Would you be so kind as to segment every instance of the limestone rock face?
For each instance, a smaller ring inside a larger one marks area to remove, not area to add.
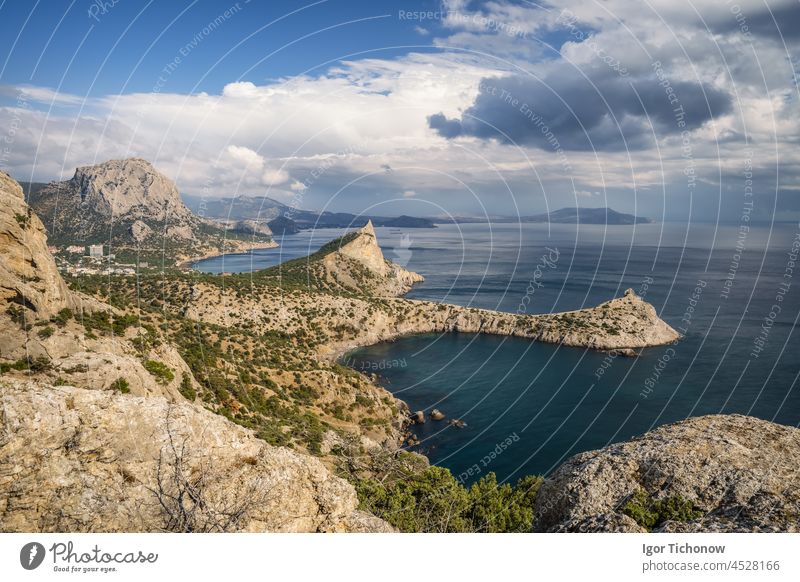
[[[652,499],[664,499],[676,496],[693,504],[704,516],[688,521],[668,521],[655,527],[659,531],[705,531],[736,532],[759,531],[798,531],[800,527],[800,475],[797,470],[797,460],[800,455],[800,430],[742,415],[713,415],[693,418],[670,425],[665,425],[632,440],[576,455],[565,462],[543,484],[536,500],[534,530],[542,531],[644,531],[637,523],[622,511],[622,507],[635,492],[642,491]]]
[[[544,341],[609,350],[654,346],[668,344],[680,340],[680,334],[659,317],[654,307],[636,294],[632,289],[627,289],[622,297],[615,298],[592,308],[558,314],[539,316],[540,320],[546,324],[540,338]]]
[[[251,432],[205,409],[187,403],[171,404],[159,397],[145,398],[4,379],[0,385],[1,420],[0,431],[0,532],[58,531],[62,532],[173,531],[177,528],[159,504],[158,490],[168,502],[176,482],[187,482],[201,492],[206,505],[178,527],[197,531],[216,530],[221,523],[230,531],[314,532],[319,531],[390,531],[387,523],[356,510],[357,498],[353,486],[333,475],[318,460],[281,447],[273,447],[254,437]],[[159,458],[162,477],[159,485]]]
[[[107,215],[121,217],[135,211],[137,215],[151,218],[158,221],[164,221],[170,216],[187,219],[191,216],[191,212],[183,203],[174,182],[159,172],[146,160],[139,158],[132,158],[121,160],[112,160],[92,166],[78,167],[70,182],[82,202]]]
[[[97,165],[78,167],[72,179],[65,182],[53,182],[31,196],[31,204],[42,219],[54,239],[63,244],[72,241],[89,243],[121,244],[127,241],[142,242],[154,235],[189,240],[193,239],[193,229],[200,222],[183,203],[174,182],[159,172],[146,160],[139,158],[112,160]]]
[[[136,220],[131,226],[131,234],[133,238],[136,242],[141,242],[145,241],[148,237],[152,235],[152,229],[144,222],[140,220]]]
[[[49,317],[63,308],[72,306],[70,294],[56,267],[55,262],[47,249],[47,238],[42,223],[25,202],[22,190],[18,183],[5,173],[0,171],[0,303],[9,303],[28,306],[41,318]]]

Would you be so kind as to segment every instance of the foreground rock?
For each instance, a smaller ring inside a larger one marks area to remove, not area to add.
[[[233,531],[387,531],[392,529],[376,517],[357,511],[357,497],[352,486],[329,473],[319,460],[279,447],[270,446],[220,416],[189,404],[170,404],[163,398],[142,398],[67,387],[3,380],[0,389],[3,416],[0,431],[0,532]],[[175,499],[182,488],[192,487],[202,498],[203,506],[186,501],[182,507]]]
[[[634,496],[656,500],[680,499],[696,511],[696,516],[685,521],[668,520],[655,525],[654,530],[673,532],[705,532],[796,531],[800,530],[800,473],[796,470],[800,459],[800,430],[749,417],[737,415],[714,415],[693,418],[675,424],[663,426],[632,440],[574,456],[557,469],[543,484],[536,501],[534,530],[539,531],[605,531],[628,532],[645,531],[624,510],[626,503]]]
[[[42,223],[26,204],[20,185],[4,172],[0,172],[0,303],[7,303],[17,308],[27,307],[38,317],[48,317],[65,308],[73,307],[73,301],[56,267],[55,261],[48,251],[46,234]]]

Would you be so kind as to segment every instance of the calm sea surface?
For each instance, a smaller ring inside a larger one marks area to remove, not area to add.
[[[800,360],[796,330],[800,308],[800,268],[794,265],[799,229],[795,224],[754,227],[742,234],[738,226],[666,223],[630,226],[504,225],[449,225],[434,229],[376,229],[386,257],[426,276],[426,281],[414,288],[408,297],[514,312],[544,313],[589,307],[621,294],[630,286],[655,306],[660,316],[686,336],[676,345],[646,349],[638,358],[613,358],[601,352],[542,344],[520,339],[471,334],[419,335],[360,349],[348,355],[352,367],[378,370],[386,387],[416,410],[440,409],[450,418],[464,419],[465,429],[430,421],[415,429],[422,443],[418,449],[468,482],[490,471],[512,481],[525,474],[547,474],[568,456],[640,434],[656,426],[693,416],[720,412],[748,414],[789,425],[800,424]],[[280,248],[201,261],[196,268],[212,272],[250,271],[308,254],[343,231],[328,229],[283,237]]]

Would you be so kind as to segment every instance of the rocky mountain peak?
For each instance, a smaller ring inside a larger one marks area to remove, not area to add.
[[[375,273],[384,276],[390,272],[391,266],[386,261],[378,243],[375,231],[372,222],[368,221],[366,225],[356,231],[352,240],[348,240],[338,248],[338,252],[357,261]]]
[[[358,232],[364,234],[369,235],[376,238],[376,235],[373,224],[370,218],[365,225],[361,228],[360,228]]]
[[[81,245],[103,244],[112,253],[129,261],[133,252],[141,259],[169,260],[179,264],[191,257],[201,257],[248,249],[275,246],[265,229],[249,229],[249,240],[228,236],[223,226],[204,220],[192,213],[182,200],[175,183],[160,172],[148,161],[139,157],[119,160],[110,160],[96,165],[78,167],[70,180],[51,183],[30,193],[29,203],[45,224],[52,244],[58,247]]]
[[[111,160],[96,165],[78,167],[71,181],[80,196],[80,202],[91,205],[96,211],[112,216],[119,217],[125,216],[134,211],[138,215],[161,221],[171,218],[176,219],[189,218],[191,213],[182,201],[175,183],[155,169],[151,163],[141,158],[130,158],[121,160]]]

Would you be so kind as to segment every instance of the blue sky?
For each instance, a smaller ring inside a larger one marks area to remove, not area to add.
[[[796,64],[800,55],[800,4],[795,0],[742,0],[734,5],[716,0],[651,0],[633,10],[631,0],[550,0],[546,2],[490,0],[328,2],[132,1],[22,2],[0,2],[0,128],[0,166],[21,180],[69,179],[75,167],[133,155],[148,158],[186,193],[210,196],[268,195],[303,207],[391,214],[525,214],[566,206],[608,206],[657,218],[739,221],[752,196],[756,216],[763,220],[800,218],[800,156],[795,145],[800,126]]]
[[[121,0],[102,9],[99,2],[4,2],[1,8],[3,33],[0,39],[1,54],[10,56],[2,76],[6,83],[27,83],[56,87],[68,93],[96,95],[150,91],[162,67],[173,60],[183,46],[228,9],[233,13],[192,51],[191,58],[171,76],[167,89],[176,92],[218,92],[232,80],[247,79],[257,83],[314,70],[324,62],[365,51],[389,59],[411,49],[386,47],[423,47],[431,45],[431,37],[422,35],[414,29],[421,25],[434,32],[441,29],[439,21],[406,21],[398,19],[399,3],[383,0],[364,1],[322,0],[314,2],[269,1],[263,2],[198,0],[194,2],[138,2]],[[437,11],[437,2],[413,2],[414,10]]]

